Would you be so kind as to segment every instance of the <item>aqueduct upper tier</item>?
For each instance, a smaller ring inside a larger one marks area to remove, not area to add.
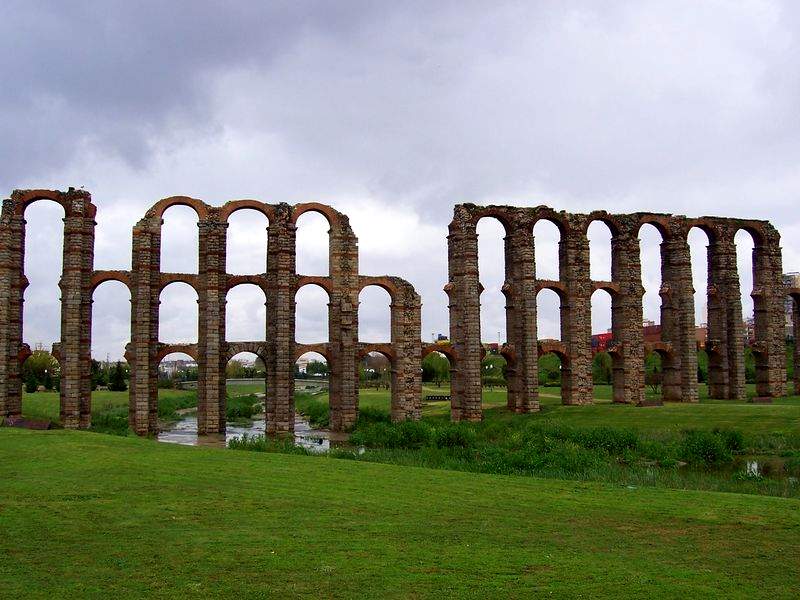
[[[116,280],[129,287],[131,298],[131,339],[124,354],[131,368],[129,421],[132,428],[140,435],[157,431],[158,364],[170,352],[183,352],[198,360],[198,433],[224,432],[226,411],[225,366],[236,352],[251,351],[263,360],[267,371],[266,420],[269,433],[292,432],[294,427],[294,364],[305,351],[319,351],[329,362],[332,429],[343,430],[355,423],[358,405],[358,360],[373,350],[385,354],[392,365],[392,417],[397,420],[420,417],[421,390],[420,297],[409,283],[395,276],[361,276],[358,271],[358,244],[347,217],[329,206],[318,204],[269,204],[254,200],[236,200],[217,207],[189,197],[170,197],[157,202],[133,228],[132,267],[130,271],[94,270],[95,207],[88,192],[71,189],[66,192],[47,190],[17,190],[4,202],[0,222],[0,416],[18,416],[21,412],[21,366],[31,351],[22,341],[23,298],[27,280],[24,274],[25,208],[32,202],[49,199],[64,207],[63,271],[61,278],[61,340],[53,349],[61,364],[61,422],[65,427],[88,428],[91,418],[91,308],[93,291],[103,281]],[[231,275],[226,272],[226,230],[229,216],[240,209],[253,209],[264,214],[269,222],[266,272],[248,275]],[[165,273],[160,270],[161,225],[163,212],[173,205],[189,206],[198,214],[199,257],[197,274]],[[198,340],[196,344],[167,345],[159,341],[159,299],[162,288],[173,280],[188,283],[198,292]],[[241,282],[258,285],[266,296],[266,329],[264,341],[226,342],[226,293]],[[329,275],[309,277],[296,273],[296,220],[306,211],[320,212],[329,222]],[[328,292],[329,340],[314,344],[295,343],[295,295],[299,287],[313,282]],[[358,293],[368,285],[382,286],[391,296],[391,339],[377,345],[358,342]]]
[[[754,239],[753,262],[756,378],[757,395],[765,399],[785,395],[786,374],[785,369],[784,302],[787,295],[800,296],[784,287],[779,233],[766,221],[710,217],[692,218],[676,215],[650,213],[610,214],[604,211],[583,214],[559,212],[547,207],[483,206],[456,204],[448,235],[449,282],[445,288],[450,300],[450,338],[460,363],[452,378],[452,418],[460,421],[481,419],[481,367],[480,295],[477,224],[484,217],[496,218],[505,228],[505,283],[507,342],[502,351],[507,360],[508,408],[520,413],[538,410],[538,356],[543,352],[555,351],[561,358],[562,399],[565,404],[584,404],[592,401],[591,294],[598,289],[606,289],[612,298],[612,338],[609,348],[613,361],[613,397],[616,402],[644,404],[644,358],[647,351],[660,352],[664,372],[663,399],[696,402],[698,395],[695,313],[688,232],[696,226],[708,235],[708,313],[709,393],[712,398],[745,399],[744,336],[734,236],[742,228],[750,233]],[[648,345],[643,342],[642,318],[643,314],[639,230],[645,223],[655,226],[661,234],[661,342]],[[538,220],[549,220],[560,229],[559,255],[560,279],[556,281],[536,279],[533,228]],[[590,280],[588,226],[597,219],[607,225],[612,235],[611,281]],[[561,341],[537,340],[536,295],[544,288],[555,290],[561,301]],[[795,303],[795,335],[800,334],[799,311]],[[796,386],[800,391],[800,375],[795,369]]]

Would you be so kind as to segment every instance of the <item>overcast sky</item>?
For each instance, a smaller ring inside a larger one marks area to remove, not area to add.
[[[98,207],[95,268],[130,268],[131,227],[157,199],[188,194],[214,204],[246,196],[270,202],[324,202],[348,214],[360,243],[361,273],[402,275],[416,286],[423,299],[423,337],[448,332],[446,234],[454,203],[546,204],[571,211],[651,211],[770,219],[782,233],[785,271],[800,270],[800,5],[793,2],[425,2],[46,2],[5,0],[0,6],[0,194],[16,188],[86,188]],[[60,207],[37,202],[28,211],[25,341],[49,345],[59,337]],[[496,222],[480,222],[483,340],[504,339],[502,234]],[[93,355],[119,357],[129,336],[129,296],[122,285],[106,283],[97,290],[94,307]],[[264,272],[266,221],[247,210],[232,218],[229,259],[232,272]],[[165,213],[163,269],[196,271],[196,228],[191,210],[177,207]],[[161,341],[191,340],[197,334],[194,291],[169,286],[162,297]],[[229,340],[264,338],[264,298],[259,291],[242,288],[229,294]],[[303,273],[327,272],[325,223],[311,214],[300,221],[298,266]],[[304,288],[298,298],[298,341],[324,340],[326,297]],[[643,231],[645,316],[658,320],[658,235]],[[362,296],[362,339],[388,338],[388,298],[378,291]],[[536,230],[539,276],[554,276],[554,233],[544,224]],[[608,278],[608,232],[592,227],[592,264],[594,278]],[[558,337],[556,302],[542,294],[539,337]],[[695,288],[705,291],[705,239],[692,235]],[[750,309],[749,239],[739,244],[746,314]],[[597,294],[592,329],[603,332],[610,324],[609,300]],[[698,300],[698,321],[704,320],[705,302]]]

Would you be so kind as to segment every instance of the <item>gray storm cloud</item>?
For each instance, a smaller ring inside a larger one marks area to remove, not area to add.
[[[800,14],[792,2],[491,3],[143,3],[10,2],[0,7],[0,140],[0,188],[85,186],[98,206],[97,268],[127,268],[130,263],[130,228],[158,197],[186,193],[216,204],[236,197],[256,197],[269,202],[321,200],[349,214],[360,243],[362,272],[399,274],[415,283],[423,298],[423,336],[446,331],[446,229],[453,203],[547,204],[565,210],[653,211],[766,218],[782,231],[785,270],[800,269],[800,221],[796,208],[800,177],[800,69]],[[35,205],[29,209],[25,340],[50,344],[58,337],[58,296],[59,208]],[[481,222],[484,340],[493,341],[504,328],[501,237],[497,224]],[[128,305],[125,290],[106,283],[96,292],[93,353],[118,357],[128,336]],[[173,270],[196,270],[194,215],[176,208],[166,212],[165,261]],[[167,342],[192,337],[193,292],[177,289],[164,299],[161,337]],[[229,331],[237,337],[263,337],[263,299],[254,292],[229,298]],[[263,265],[265,223],[244,222],[231,227],[231,252],[246,270]],[[657,239],[643,232],[645,316],[658,315]],[[304,269],[325,269],[324,225],[301,223],[300,262]],[[299,298],[298,337],[325,335],[324,297]],[[364,336],[381,337],[388,315],[384,297],[362,298]],[[540,272],[555,262],[553,233],[536,234]],[[539,327],[545,336],[557,335],[557,307],[544,299]],[[607,266],[607,242],[600,231],[592,243],[593,270]],[[692,241],[695,288],[703,286],[703,239]],[[739,247],[745,307],[749,304],[748,241]],[[602,332],[610,319],[606,299],[596,298],[593,328]]]

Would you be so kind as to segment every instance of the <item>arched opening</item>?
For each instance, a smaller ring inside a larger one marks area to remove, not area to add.
[[[295,300],[296,304],[295,335],[297,343],[323,343],[329,341],[328,312],[329,297],[327,291],[319,285],[313,284],[307,284],[298,289]]]
[[[226,390],[227,394],[226,413],[226,419],[229,424],[235,424],[243,421],[249,424],[250,420],[256,418],[264,413],[264,405],[266,393],[266,368],[263,360],[253,352],[240,352],[230,358],[226,366]]]
[[[710,357],[705,348],[708,337],[708,317],[709,313],[708,280],[708,247],[710,242],[708,233],[699,227],[692,227],[689,232],[687,238],[690,250],[690,259],[692,274],[692,283],[694,291],[695,321],[695,330],[698,349],[697,357],[698,365],[697,374],[698,384],[698,390],[700,397],[707,397]]]
[[[325,216],[315,211],[307,211],[300,215],[296,224],[296,272],[305,275],[329,275],[329,236],[330,224]]]
[[[541,404],[557,404],[561,401],[563,397],[561,385],[562,381],[561,373],[562,369],[562,357],[557,353],[552,351],[541,354],[538,359],[539,395]]]
[[[360,361],[358,369],[359,373],[359,390],[358,399],[359,413],[362,417],[383,419],[384,414],[388,420],[391,409],[391,400],[394,381],[391,358],[382,352],[375,351],[367,353]]]
[[[658,403],[663,401],[664,364],[668,359],[668,355],[656,350],[646,350],[645,357],[645,397],[647,401]]]
[[[98,285],[93,292],[92,301],[92,325],[91,354],[92,358],[109,364],[118,360],[123,360],[127,343],[130,341],[131,325],[130,291],[127,285],[119,281],[109,280]]]
[[[536,299],[537,307],[537,337],[541,340],[546,339],[561,340],[561,300],[558,293],[550,289],[543,289],[538,292]]]
[[[166,343],[196,343],[198,339],[198,295],[192,286],[183,282],[173,282],[163,288],[160,295],[159,318],[159,341]]]
[[[613,398],[612,386],[614,382],[615,373],[613,356],[609,352],[613,338],[611,326],[612,298],[607,290],[599,289],[594,291],[591,297],[591,319],[592,343],[591,343],[593,359],[592,366],[592,377],[594,388],[594,398],[609,399]]]
[[[226,296],[225,318],[226,322],[226,341],[260,341],[266,339],[266,309],[265,305],[266,299],[264,292],[259,286],[252,284],[240,284],[230,289]]]
[[[295,364],[295,405],[297,413],[307,420],[311,428],[327,428],[330,424],[329,367],[327,358],[316,352],[307,352],[299,356]],[[299,432],[296,425],[296,434]]]
[[[535,224],[533,230],[535,253],[536,278],[542,280],[560,280],[560,255],[559,246],[561,238],[561,233],[559,227],[554,222],[544,219],[540,219]]]
[[[60,365],[57,359],[41,345],[32,347],[32,353],[22,364],[21,375],[23,383],[22,406],[22,414],[24,418],[30,419],[56,422],[60,422]]]
[[[391,297],[388,291],[377,285],[364,286],[359,295],[358,320],[359,342],[391,342]]]
[[[482,408],[506,407],[507,403],[507,362],[506,358],[493,348],[489,348],[482,361],[481,368],[482,396]]]
[[[198,273],[198,256],[199,240],[198,215],[191,207],[180,205],[173,205],[166,209],[162,215],[160,257],[160,268],[163,273]]]
[[[662,235],[656,227],[650,224],[643,224],[639,231],[640,254],[641,260],[641,279],[645,292],[642,299],[643,307],[643,315],[644,341],[661,341],[661,298],[660,294],[662,282],[661,244],[663,240]]]
[[[496,351],[506,340],[506,301],[502,290],[505,280],[505,259],[504,238],[506,233],[503,225],[498,219],[490,217],[484,217],[477,222],[479,279],[483,289],[480,297],[481,343],[488,344]]]
[[[192,445],[198,444],[197,425],[197,392],[198,364],[193,357],[182,352],[173,352],[164,356],[158,364],[158,403],[157,410],[160,427],[158,441]]]
[[[61,333],[61,292],[59,285],[63,263],[63,221],[65,214],[62,205],[52,201],[37,201],[26,207],[25,211],[24,274],[29,283],[24,292],[23,317],[23,341],[33,348],[39,346],[51,348],[53,343],[60,341]]]
[[[158,386],[160,390],[164,390],[183,389],[187,388],[196,390],[196,384],[198,376],[198,365],[196,360],[191,356],[182,352],[173,352],[164,356],[159,363],[158,368]],[[159,396],[159,416],[162,416],[161,398],[162,394],[160,391]],[[196,395],[195,393],[194,404],[196,407]]]
[[[257,274],[266,273],[269,223],[266,216],[259,211],[252,209],[239,209],[229,216],[226,234],[226,271],[230,274],[242,275],[247,274]]]
[[[428,393],[434,393],[438,395],[449,395],[451,363],[445,353],[434,351],[427,354],[422,361],[422,371],[423,397]],[[428,388],[434,388],[433,392]]]
[[[608,225],[605,222],[598,220],[591,222],[587,230],[590,252],[590,278],[595,281],[611,281],[612,277],[611,273],[612,255],[611,245],[612,239],[612,233]]]
[[[752,296],[754,285],[754,258],[753,254],[755,243],[752,234],[744,229],[740,229],[736,233],[734,239],[737,257],[737,267],[741,298],[741,314],[744,343],[745,381],[749,388],[757,383],[759,369],[768,369],[766,358],[763,354],[753,351],[753,345],[756,340],[756,318],[754,300]],[[749,389],[747,395],[752,395]]]
[[[92,299],[91,385],[92,395],[92,429],[113,430],[121,432],[127,430],[127,414],[129,378],[129,367],[124,357],[126,344],[130,341],[130,290],[123,282],[111,280],[102,283],[95,288]]]

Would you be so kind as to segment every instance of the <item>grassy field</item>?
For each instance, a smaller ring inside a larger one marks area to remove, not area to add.
[[[317,458],[181,447],[139,439],[67,431],[37,432],[0,430],[0,531],[0,596],[11,598],[114,597],[434,598],[449,597],[518,598],[534,596],[792,598],[800,584],[800,501],[734,494],[629,488],[602,484],[474,474]]]

